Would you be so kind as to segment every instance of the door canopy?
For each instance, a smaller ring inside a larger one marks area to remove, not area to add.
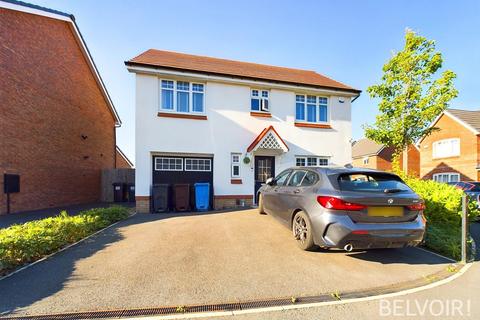
[[[289,148],[274,128],[275,127],[271,126],[264,129],[255,139],[250,145],[247,149],[247,152],[254,152],[258,150],[268,150],[275,151],[288,152]]]

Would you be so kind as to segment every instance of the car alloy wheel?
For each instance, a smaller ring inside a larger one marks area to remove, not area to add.
[[[303,243],[305,243],[306,239],[307,239],[309,230],[308,229],[307,224],[305,220],[302,215],[296,215],[294,221],[294,225],[293,230],[295,239]]]

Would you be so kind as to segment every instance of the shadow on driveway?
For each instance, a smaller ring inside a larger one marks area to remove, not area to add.
[[[0,315],[5,315],[21,308],[27,307],[38,301],[51,296],[63,289],[66,282],[73,279],[72,274],[75,269],[76,262],[93,255],[110,245],[122,239],[117,229],[123,223],[127,223],[130,218],[94,236],[75,246],[57,254],[52,257],[29,268],[0,281]]]

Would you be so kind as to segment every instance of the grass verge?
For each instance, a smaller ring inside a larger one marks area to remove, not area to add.
[[[129,217],[129,209],[118,206],[113,206],[108,208],[97,208],[88,210],[74,216],[68,215],[66,211],[63,211],[57,216],[39,220],[28,222],[24,224],[14,225],[4,229],[0,229],[0,275],[6,274],[13,269],[24,264],[38,260],[45,256],[55,252],[69,244],[76,242],[111,224]]]

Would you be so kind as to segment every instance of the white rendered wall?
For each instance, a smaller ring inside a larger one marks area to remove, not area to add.
[[[232,152],[245,154],[247,148],[263,129],[272,125],[290,148],[289,152],[276,157],[276,174],[284,169],[295,165],[295,155],[303,155],[329,156],[331,165],[343,165],[351,162],[351,107],[350,98],[344,98],[345,103],[339,103],[339,96],[329,96],[329,108],[331,129],[324,129],[295,127],[295,92],[275,89],[270,89],[270,107],[272,118],[258,118],[250,115],[250,86],[227,84],[216,82],[206,82],[205,93],[205,104],[208,120],[196,120],[158,117],[159,105],[159,78],[153,75],[136,74],[136,196],[149,196],[152,179],[152,153],[161,152],[198,153],[214,155],[214,186],[216,195],[251,195],[254,191],[254,181],[253,158],[251,164],[241,166],[241,174],[242,184],[231,184],[230,156]]]

